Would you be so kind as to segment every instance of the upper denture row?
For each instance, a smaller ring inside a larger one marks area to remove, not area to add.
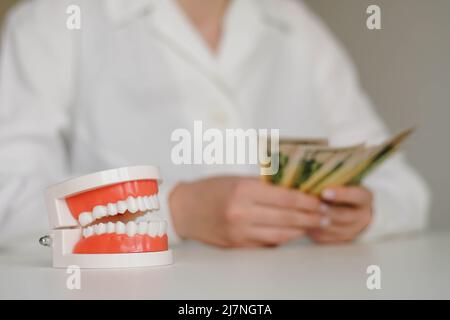
[[[127,211],[131,213],[142,212],[159,209],[159,201],[156,194],[151,196],[143,196],[135,197],[129,196],[127,199],[118,201],[117,203],[109,203],[106,205],[98,205],[93,208],[92,212],[88,211],[83,212],[79,215],[78,219],[81,226],[86,226],[90,224],[94,221],[101,218],[108,216],[114,216],[118,214],[123,214]]]

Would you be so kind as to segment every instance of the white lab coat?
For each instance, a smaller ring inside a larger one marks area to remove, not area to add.
[[[304,137],[328,137],[333,144],[342,145],[363,141],[378,142],[387,137],[387,131],[359,86],[354,69],[343,51],[320,21],[302,3],[286,0],[234,0],[227,11],[220,48],[216,56],[212,54],[173,0],[35,0],[21,4],[10,13],[4,30],[0,61],[0,232],[3,237],[48,228],[43,198],[44,187],[71,176],[109,168],[141,164],[152,164],[160,166],[165,181],[161,188],[162,210],[169,219],[167,197],[175,182],[219,174],[249,174],[258,172],[257,166],[174,166],[170,157],[174,143],[169,139],[175,128],[192,128],[194,120],[202,120],[207,127],[224,128],[279,128],[281,136]],[[423,182],[400,155],[382,166],[365,182],[375,193],[374,221],[360,238],[365,239],[422,229],[427,223],[428,193]],[[66,9],[71,3],[81,7],[81,30],[67,30],[66,25]]]

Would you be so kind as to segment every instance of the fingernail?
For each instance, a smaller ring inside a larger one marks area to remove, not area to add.
[[[334,190],[330,189],[326,189],[321,193],[321,197],[327,200],[333,200],[335,197],[336,196],[336,192]]]
[[[323,229],[324,228],[330,225],[331,221],[332,220],[328,217],[323,217],[320,221],[320,225]]]
[[[319,212],[324,213],[328,213],[329,209],[329,206],[327,204],[323,203],[322,202],[319,206]]]

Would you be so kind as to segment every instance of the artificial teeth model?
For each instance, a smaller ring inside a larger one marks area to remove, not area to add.
[[[71,179],[48,188],[46,194],[46,200],[52,233],[41,240],[41,244],[53,247],[53,267],[65,267],[74,265],[85,268],[139,267],[172,264],[172,252],[168,249],[167,224],[157,213],[159,207],[158,186],[161,182],[158,168],[151,166],[136,166],[102,171]]]

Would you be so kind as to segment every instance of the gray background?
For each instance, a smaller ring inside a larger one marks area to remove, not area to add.
[[[414,124],[419,124],[420,129],[407,146],[410,161],[416,166],[431,186],[433,194],[432,227],[450,227],[450,171],[448,166],[450,162],[450,126],[447,122],[450,118],[450,0],[305,0],[325,21],[337,37],[343,42],[359,70],[362,83],[392,131],[396,131]],[[366,9],[371,3],[381,6],[382,30],[367,30],[366,25]],[[8,7],[16,1],[10,0],[0,0],[0,19]]]

